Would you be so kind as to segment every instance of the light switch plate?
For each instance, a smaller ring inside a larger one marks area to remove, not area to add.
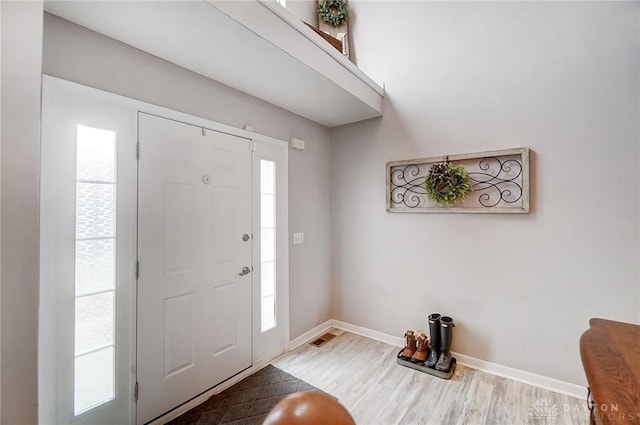
[[[299,244],[303,244],[304,242],[304,233],[300,232],[298,233],[293,233],[293,243],[294,245]]]

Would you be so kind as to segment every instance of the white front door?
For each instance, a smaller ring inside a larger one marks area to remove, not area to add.
[[[81,92],[65,90],[45,79],[43,94],[42,152],[41,163],[39,369],[39,423],[109,425],[131,423],[133,416],[133,377],[132,368],[133,320],[131,309],[134,290],[136,165],[135,144],[135,115],[129,108],[95,99]]]
[[[137,355],[139,394],[137,409],[137,423],[147,423],[252,365],[252,300],[251,141],[246,139],[146,114],[140,112],[139,117],[138,257],[139,263],[138,294],[138,348]]]

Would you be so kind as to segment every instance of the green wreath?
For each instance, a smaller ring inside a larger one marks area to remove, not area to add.
[[[349,7],[345,0],[323,0],[317,7],[317,12],[321,20],[334,26],[338,26],[347,20],[349,12]]]
[[[427,195],[430,199],[439,205],[444,206],[451,206],[464,200],[470,191],[471,183],[468,173],[464,167],[460,165],[454,165],[448,162],[432,164],[426,179],[425,184]]]

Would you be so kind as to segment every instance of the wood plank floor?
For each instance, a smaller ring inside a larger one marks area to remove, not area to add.
[[[334,329],[330,332],[339,335],[321,347],[314,347],[307,344],[276,359],[272,364],[336,397],[350,412],[358,425],[422,425],[485,425],[588,425],[588,412],[585,401],[464,367],[459,364],[451,381],[443,380],[396,364],[397,347],[339,330]]]

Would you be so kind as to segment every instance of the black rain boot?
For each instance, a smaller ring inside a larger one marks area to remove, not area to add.
[[[434,367],[438,360],[440,352],[440,323],[441,315],[437,313],[429,315],[428,319],[430,335],[429,344],[429,355],[425,363],[426,366],[430,367]]]
[[[452,359],[451,350],[453,340],[454,322],[451,317],[443,316],[440,320],[440,346],[441,352],[435,368],[440,371],[447,372],[451,369],[451,363]]]

